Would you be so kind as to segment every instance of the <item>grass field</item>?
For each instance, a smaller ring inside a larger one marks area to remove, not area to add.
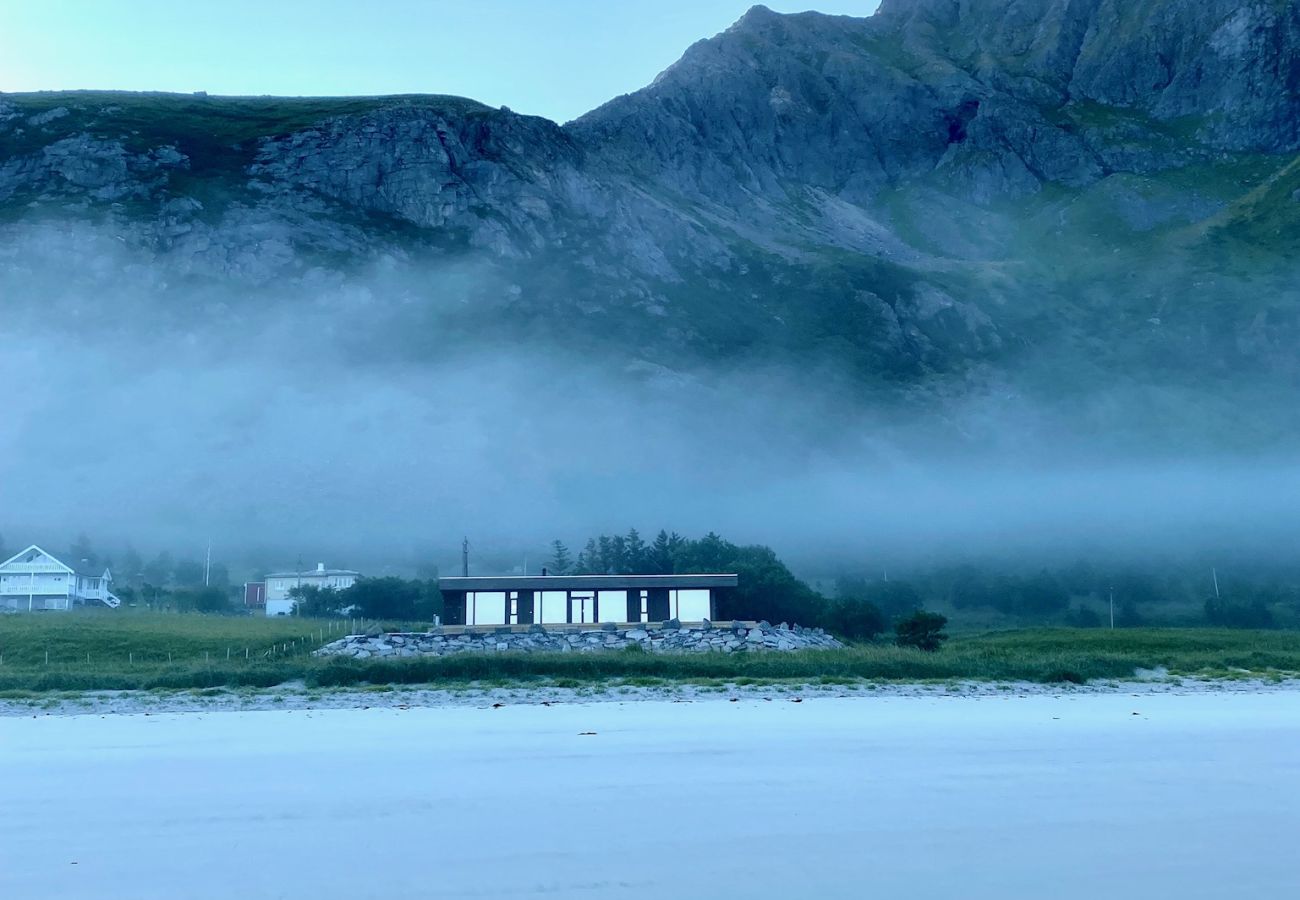
[[[1171,674],[1215,677],[1276,676],[1300,673],[1300,633],[1183,629],[1042,629],[955,636],[939,653],[930,654],[883,645],[861,645],[837,651],[808,651],[795,653],[663,655],[635,652],[583,654],[468,654],[442,658],[350,660],[313,658],[310,651],[348,630],[348,624],[335,620],[236,618],[195,615],[98,612],[66,615],[17,615],[0,617],[0,691],[22,691],[270,686],[296,680],[320,687],[372,684],[462,684],[470,681],[588,683],[620,679],[631,683],[700,679],[721,679],[748,682],[803,680],[1022,680],[1048,683],[1130,678],[1137,669],[1166,668]]]

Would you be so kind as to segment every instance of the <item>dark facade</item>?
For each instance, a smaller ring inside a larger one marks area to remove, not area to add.
[[[451,577],[438,579],[444,602],[444,625],[498,625],[588,623],[632,623],[659,622],[675,618],[685,622],[716,618],[718,592],[737,587],[738,577],[733,574],[702,574],[694,575],[552,576],[504,577]]]

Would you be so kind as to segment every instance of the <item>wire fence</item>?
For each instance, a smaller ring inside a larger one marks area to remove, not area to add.
[[[141,635],[153,646],[149,649],[86,649],[69,647],[67,641],[52,641],[45,648],[27,646],[18,651],[8,650],[0,642],[0,667],[119,667],[172,665],[179,666],[210,665],[217,662],[249,664],[307,656],[329,643],[349,635],[361,634],[381,624],[373,620],[353,618],[323,621],[304,633],[291,636],[277,635],[274,641],[257,640],[231,641],[224,646],[209,646],[203,650],[157,649],[159,638],[142,630]],[[212,645],[212,641],[191,636],[190,642],[200,641]]]

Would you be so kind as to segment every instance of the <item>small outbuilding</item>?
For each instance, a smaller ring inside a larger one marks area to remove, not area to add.
[[[716,619],[718,598],[723,591],[738,586],[737,574],[691,574],[683,575],[592,575],[568,576],[446,577],[438,579],[444,602],[444,625],[495,625],[608,623],[625,624],[666,621],[696,622]]]

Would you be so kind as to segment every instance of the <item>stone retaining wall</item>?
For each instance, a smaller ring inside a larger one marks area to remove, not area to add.
[[[425,633],[377,633],[347,636],[315,651],[316,656],[342,656],[354,658],[440,656],[464,652],[520,651],[525,652],[579,652],[618,651],[635,645],[652,652],[741,652],[839,648],[844,645],[820,629],[762,623],[679,624],[670,622],[659,626],[595,625],[583,630],[549,630],[537,624],[527,630],[459,628],[458,633],[445,633],[439,629]]]

